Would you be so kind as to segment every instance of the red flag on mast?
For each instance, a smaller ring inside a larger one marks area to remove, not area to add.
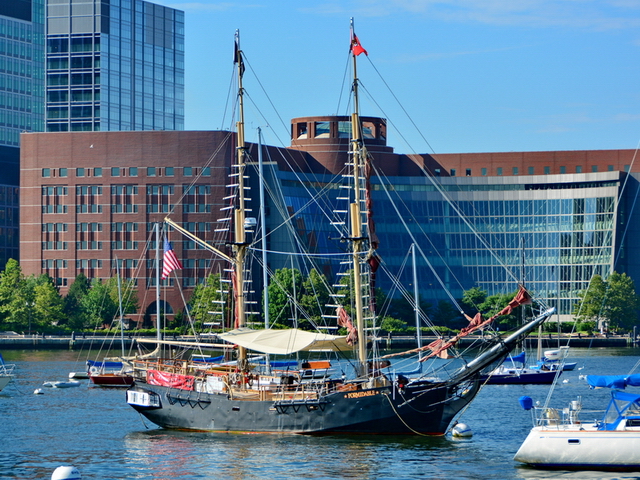
[[[351,30],[351,51],[355,57],[363,53],[368,56],[368,52],[362,47],[358,38],[355,34],[353,28]]]

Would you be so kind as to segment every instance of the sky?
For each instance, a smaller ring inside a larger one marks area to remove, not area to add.
[[[368,55],[358,56],[358,75],[362,85],[361,114],[388,118],[388,143],[396,153],[451,153],[618,149],[636,149],[640,141],[640,0],[257,0],[201,1],[157,0],[153,2],[185,11],[185,130],[229,129],[228,95],[233,71],[233,43],[236,29],[247,64],[244,86],[249,98],[245,114],[248,141],[255,141],[259,126],[266,144],[288,146],[290,119],[303,116],[348,114],[350,18],[354,19],[355,31]]]

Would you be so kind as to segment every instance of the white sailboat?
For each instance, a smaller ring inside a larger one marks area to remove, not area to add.
[[[627,386],[640,386],[640,374],[608,376],[592,375],[587,376],[587,381],[592,388],[611,388],[611,399],[599,421],[584,422],[579,418],[582,405],[581,397],[570,403],[569,407],[560,410],[546,407],[535,407],[535,425],[513,458],[519,462],[540,468],[636,470],[640,468],[640,394],[621,391]],[[534,407],[530,398],[526,397],[520,400],[526,410]]]

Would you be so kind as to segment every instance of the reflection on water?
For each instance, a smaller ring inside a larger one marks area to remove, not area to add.
[[[294,478],[321,479],[347,478],[352,479],[543,479],[547,478],[605,480],[638,478],[638,474],[626,473],[546,471],[520,467],[513,460],[513,455],[532,427],[530,413],[519,409],[518,398],[525,394],[543,403],[548,392],[547,386],[486,386],[460,420],[472,427],[473,438],[456,440],[449,437],[428,437],[252,435],[170,431],[155,428],[126,405],[124,390],[92,387],[87,383],[73,389],[45,389],[45,395],[33,395],[33,389],[41,387],[44,381],[65,379],[69,371],[77,370],[84,360],[79,361],[76,352],[8,352],[2,352],[8,361],[18,364],[17,381],[0,393],[0,431],[4,445],[0,452],[0,479],[49,479],[56,466],[68,464],[78,467],[84,479],[118,479],[159,480],[179,478],[198,479],[290,479]],[[598,374],[627,373],[639,359],[637,349],[576,349],[571,356],[583,370],[563,373],[564,382],[557,385],[552,404],[561,408],[578,395],[582,396],[585,410],[605,408],[609,393],[605,390],[590,391],[578,375],[589,373]]]

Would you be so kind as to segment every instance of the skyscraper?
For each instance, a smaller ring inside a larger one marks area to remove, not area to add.
[[[20,133],[24,131],[44,131],[44,0],[5,0],[0,2],[0,173],[0,255],[0,269],[4,268],[6,261],[10,258],[18,259],[19,232],[19,200],[18,196],[19,174],[19,147]]]
[[[184,130],[184,12],[140,0],[47,0],[47,131]]]

